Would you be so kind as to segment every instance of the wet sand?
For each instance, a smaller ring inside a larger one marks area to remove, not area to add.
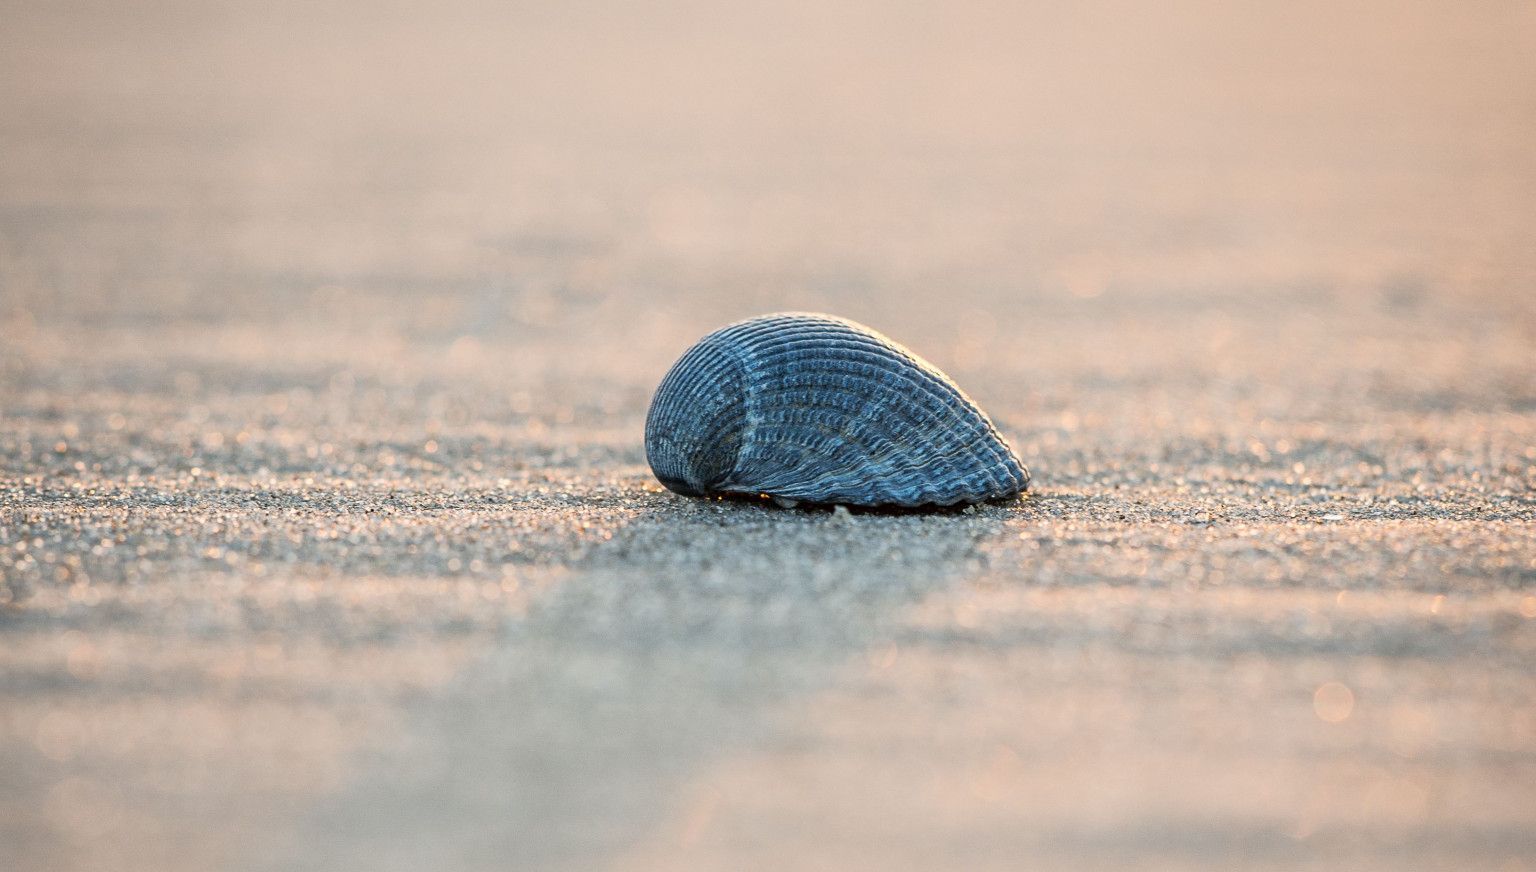
[[[144,5],[11,3],[0,36],[0,868],[21,870],[574,869],[1523,869],[1536,867],[1536,149],[1536,16],[1522,4],[1253,8],[1191,2],[1154,18],[1135,5],[792,6],[338,7],[164,2]],[[991,413],[1035,475],[1029,498],[968,513],[841,515],[684,499],[663,491],[645,466],[640,434],[650,391],[687,344],[728,320],[785,309],[829,311],[876,326],[940,365]]]

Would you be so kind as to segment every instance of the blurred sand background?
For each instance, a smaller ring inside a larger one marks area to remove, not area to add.
[[[319,870],[1536,869],[1536,6],[1528,2],[1288,3],[566,3],[0,2],[0,870]],[[640,434],[649,391],[686,345],[726,321],[784,308],[832,311],[886,331],[949,371],[994,417],[1036,475],[1031,499],[970,514],[853,517],[691,501],[662,492],[645,467]]]

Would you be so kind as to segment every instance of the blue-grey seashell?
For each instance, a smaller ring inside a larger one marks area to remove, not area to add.
[[[645,443],[648,461],[657,478],[669,489],[690,496],[736,494],[769,496],[784,505],[800,501],[861,506],[943,506],[1017,497],[1028,485],[1029,473],[983,411],[941,371],[894,341],[855,322],[820,314],[784,313],[758,317],[724,327],[698,342],[667,372],[652,401],[646,421]]]

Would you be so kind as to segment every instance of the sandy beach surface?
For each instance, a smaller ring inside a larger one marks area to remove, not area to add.
[[[0,870],[286,870],[1533,870],[1536,866],[1536,11],[1530,3],[1180,4],[646,3],[9,2],[0,27]],[[640,436],[650,390],[691,341],[729,320],[789,309],[835,312],[884,330],[948,371],[995,419],[1035,475],[1028,499],[960,514],[839,514],[684,499],[663,491],[646,467]]]

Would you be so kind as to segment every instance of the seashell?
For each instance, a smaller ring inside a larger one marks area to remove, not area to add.
[[[647,415],[645,441],[648,462],[662,485],[689,497],[734,494],[772,498],[782,506],[802,502],[864,506],[943,506],[1015,497],[1028,486],[1029,473],[989,419],[943,372],[889,338],[854,322],[822,314],[782,313],[754,318],[724,327],[700,340],[675,363],[656,391]]]

